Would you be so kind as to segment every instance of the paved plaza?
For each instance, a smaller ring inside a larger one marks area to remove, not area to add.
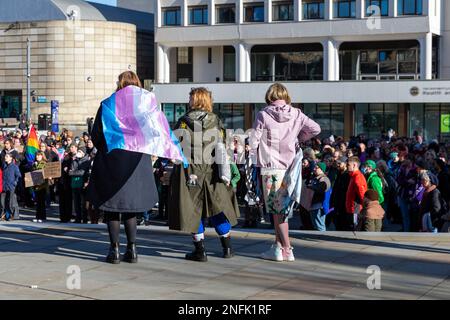
[[[93,225],[61,224],[54,220],[44,224],[34,224],[30,222],[31,214],[24,214],[24,220],[0,223],[0,299],[160,299],[164,300],[183,299],[212,299],[216,300],[243,299],[450,299],[450,236],[446,234],[427,234],[330,232],[326,233],[292,231],[291,236],[297,261],[290,263],[280,263],[261,260],[259,256],[271,243],[273,236],[269,229],[236,229],[233,233],[233,243],[237,254],[235,258],[226,260],[220,257],[221,249],[219,241],[213,230],[208,230],[206,244],[209,255],[208,263],[198,263],[184,260],[184,254],[192,249],[190,235],[168,230],[165,225],[139,226],[138,237],[139,264],[121,263],[115,266],[103,262],[109,246],[107,232],[105,224]],[[372,274],[367,273],[367,268],[374,265],[380,268],[380,290],[368,290],[367,281]],[[78,266],[81,271],[80,289],[71,289],[74,283],[68,271],[73,272]],[[122,244],[125,244],[125,236],[122,232]]]

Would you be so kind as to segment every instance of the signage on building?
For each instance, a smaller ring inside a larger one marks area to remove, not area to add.
[[[51,102],[51,106],[52,124],[52,132],[59,132],[59,101],[55,100],[52,100]]]
[[[186,112],[186,107],[184,106],[177,105],[176,108],[176,114],[175,121],[179,121],[177,120],[182,117]]]
[[[450,87],[424,87],[420,89],[421,88],[416,87],[412,87],[410,90],[410,94],[413,96],[417,96],[421,94],[423,96],[446,96],[450,98]]]
[[[450,133],[450,114],[441,114],[441,133],[443,134]]]
[[[37,98],[37,102],[40,103],[46,103],[48,102],[46,97],[44,96],[38,96]]]
[[[163,111],[165,115],[169,122],[173,121],[174,117],[174,110],[173,105],[166,105],[168,106],[164,106],[164,110]]]

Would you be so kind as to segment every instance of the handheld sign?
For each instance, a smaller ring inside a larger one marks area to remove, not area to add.
[[[29,172],[25,173],[24,182],[25,180],[25,187],[27,188],[35,186],[38,186],[44,183],[44,181],[43,170],[35,170],[37,171]]]
[[[47,162],[43,170],[43,175],[44,179],[55,178],[60,178],[61,176],[61,164],[58,160],[57,162]]]

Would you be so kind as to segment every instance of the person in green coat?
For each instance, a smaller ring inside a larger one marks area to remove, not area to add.
[[[383,186],[383,180],[381,179],[384,179],[382,175],[379,171],[376,166],[376,164],[373,160],[369,160],[365,162],[366,172],[365,170],[365,175],[367,182],[368,189],[377,191],[377,192],[379,196],[379,201],[380,205],[383,205],[384,201]]]
[[[240,174],[239,170],[236,164],[235,163],[231,163],[231,185],[234,191],[236,192],[236,190],[238,183],[239,182],[241,177]]]
[[[194,88],[190,93],[190,110],[180,119],[175,127],[175,132],[180,138],[180,142],[189,164],[186,168],[181,164],[175,165],[171,177],[168,208],[170,229],[184,231],[192,234],[195,248],[192,252],[186,254],[186,260],[203,262],[207,261],[207,257],[204,242],[204,225],[208,219],[214,227],[220,238],[223,250],[223,258],[230,258],[234,255],[231,245],[230,235],[231,227],[237,224],[237,219],[240,215],[236,196],[231,185],[231,177],[225,182],[222,178],[220,171],[224,164],[216,163],[215,158],[219,143],[223,144],[226,140],[224,127],[218,116],[212,112],[212,95],[206,88]]]
[[[36,205],[36,218],[32,222],[38,223],[42,223],[46,221],[46,206],[45,204],[48,187],[48,181],[44,179],[41,184],[33,187],[35,195]],[[35,161],[32,167],[32,171],[42,170],[46,167],[47,160],[44,153],[40,151],[38,151],[35,156]]]

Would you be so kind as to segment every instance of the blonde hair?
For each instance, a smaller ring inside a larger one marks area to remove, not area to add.
[[[194,110],[200,110],[204,111],[211,112],[213,111],[213,107],[212,94],[210,91],[203,87],[198,87],[200,88],[192,88],[190,92],[191,101],[190,102],[190,108]]]
[[[286,87],[280,83],[273,83],[268,89],[265,96],[266,103],[269,105],[278,100],[284,100],[287,104],[291,104],[291,98]]]
[[[118,78],[117,87],[116,91],[118,91],[130,85],[133,85],[142,88],[142,86],[141,82],[138,77],[134,72],[130,71],[126,71],[122,73],[121,73]]]

